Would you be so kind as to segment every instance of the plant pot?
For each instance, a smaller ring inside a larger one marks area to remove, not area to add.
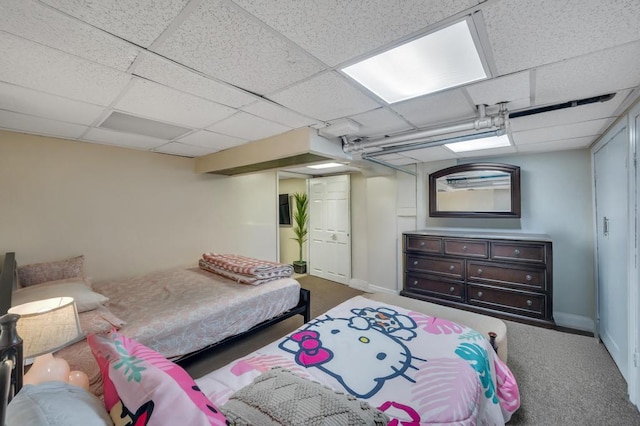
[[[297,273],[302,274],[306,273],[307,267],[306,261],[294,261],[293,264],[294,272]]]

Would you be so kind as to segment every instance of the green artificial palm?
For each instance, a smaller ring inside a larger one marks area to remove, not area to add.
[[[294,193],[293,198],[294,196],[296,210],[294,214],[294,224],[293,231],[295,235],[294,241],[295,239],[299,246],[299,260],[296,262],[300,264],[304,263],[303,256],[303,245],[307,240],[308,228],[307,230],[308,210],[308,197],[306,193]]]

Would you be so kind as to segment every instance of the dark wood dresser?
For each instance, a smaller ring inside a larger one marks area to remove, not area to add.
[[[511,320],[552,328],[554,327],[552,299],[553,294],[552,243],[548,236],[536,234],[426,230],[403,233],[404,284],[401,295]]]

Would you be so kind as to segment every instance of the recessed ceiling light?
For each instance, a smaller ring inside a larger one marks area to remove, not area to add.
[[[343,166],[343,164],[335,163],[322,163],[324,164],[320,164],[307,166],[308,168],[319,169],[331,168]]]
[[[510,146],[511,144],[509,137],[506,133],[505,135],[484,138],[446,144],[444,146],[456,153],[461,152],[471,151]]]
[[[342,71],[374,93],[388,103],[393,103],[487,78],[487,74],[484,68],[470,31],[468,21],[465,20],[345,68]]]

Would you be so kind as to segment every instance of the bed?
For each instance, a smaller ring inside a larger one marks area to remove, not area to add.
[[[304,321],[309,321],[310,295],[296,280],[289,277],[275,279],[261,285],[246,285],[205,270],[198,266],[183,268],[174,268],[123,279],[92,283],[91,290],[109,299],[106,304],[79,314],[83,329],[88,332],[104,332],[113,327],[119,328],[120,332],[159,352],[169,359],[179,362],[197,353],[222,343],[299,314],[303,316]],[[91,389],[96,395],[101,395],[102,389],[100,373],[87,343],[83,340],[59,351],[55,355],[66,359],[72,370],[81,370],[89,376]],[[78,257],[59,262],[54,269],[83,270],[76,263],[83,261]],[[21,277],[20,282],[25,281],[25,275],[2,272],[5,276]],[[37,286],[30,286],[27,290],[45,291]],[[16,288],[15,278],[13,282],[4,284]],[[8,308],[5,303],[2,313],[6,313]],[[6,268],[11,268],[11,262],[6,262]],[[39,271],[32,274],[38,276],[43,274]],[[19,295],[23,288],[13,295]],[[5,258],[15,258],[8,254]]]
[[[507,366],[497,355],[487,338],[475,330],[457,323],[361,296],[356,296],[312,320],[287,336],[196,380],[200,388],[215,405],[224,407],[233,401],[236,394],[250,388],[274,367],[284,368],[300,377],[319,383],[331,389],[352,395],[385,413],[389,418],[390,424],[417,425],[429,424],[450,425],[502,424],[508,421],[520,403],[517,383]],[[257,404],[252,404],[251,411],[269,409]]]

